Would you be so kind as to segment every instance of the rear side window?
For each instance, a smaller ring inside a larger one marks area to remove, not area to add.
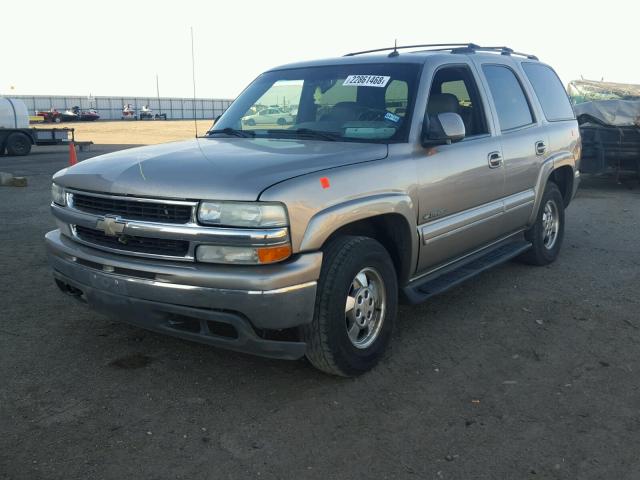
[[[510,130],[528,125],[533,123],[533,118],[529,104],[521,85],[514,72],[508,67],[496,65],[484,65],[483,70],[486,78],[496,107],[498,118],[502,131]]]
[[[551,121],[570,120],[575,118],[574,113],[565,90],[560,80],[555,72],[549,67],[543,64],[524,62],[522,66],[539,100],[544,113],[547,120]]]

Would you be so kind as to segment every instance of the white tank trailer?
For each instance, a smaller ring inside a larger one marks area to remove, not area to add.
[[[29,154],[33,145],[61,145],[73,140],[73,129],[65,128],[30,128],[29,123],[29,114],[26,105],[20,100],[0,97],[0,155],[6,154],[14,156],[23,156]]]
[[[29,128],[29,114],[26,105],[21,100],[5,98],[0,97],[0,128],[11,129],[20,129]]]

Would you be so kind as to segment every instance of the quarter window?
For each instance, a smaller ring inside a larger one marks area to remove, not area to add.
[[[531,83],[545,115],[546,119],[550,121],[571,120],[575,118],[574,113],[565,90],[560,80],[555,72],[549,67],[543,64],[526,62],[522,64],[524,72]]]
[[[489,86],[495,105],[501,129],[503,131],[509,130],[525,126],[533,123],[533,118],[529,104],[521,85],[514,72],[508,67],[496,65],[484,65],[483,70]]]

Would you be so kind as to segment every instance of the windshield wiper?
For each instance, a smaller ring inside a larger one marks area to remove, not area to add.
[[[338,132],[321,131],[305,128],[301,128],[297,129],[275,129],[265,130],[268,135],[282,134],[303,137],[307,137],[325,140],[330,141],[337,141],[343,138]]]
[[[244,138],[248,138],[255,137],[255,133],[231,128],[227,127],[219,130],[211,130],[206,133],[207,137],[214,134],[224,134]]]

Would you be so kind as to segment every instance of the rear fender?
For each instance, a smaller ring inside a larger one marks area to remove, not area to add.
[[[530,226],[535,222],[547,182],[554,171],[559,168],[565,166],[570,166],[574,175],[575,175],[575,158],[572,152],[566,151],[561,151],[549,157],[541,166],[536,184],[535,191],[536,193],[534,205],[528,224]]]

